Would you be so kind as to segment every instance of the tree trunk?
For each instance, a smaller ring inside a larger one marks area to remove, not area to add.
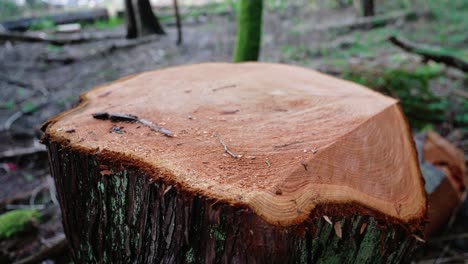
[[[251,61],[257,61],[259,56],[261,42],[262,26],[262,18],[263,0],[240,0],[237,18],[237,36],[236,45],[233,58],[234,62]]]
[[[177,0],[173,0],[174,13],[176,21],[177,33],[177,39],[176,44],[179,45],[182,43],[182,27],[180,14]]]
[[[370,16],[374,16],[375,14],[374,0],[361,0],[362,6],[362,8],[363,16],[367,17]]]
[[[155,34],[159,34],[161,35],[165,33],[157,18],[154,14],[151,6],[149,0],[125,0],[126,23],[127,25],[127,38],[136,38],[148,35]]]
[[[52,119],[44,125],[46,145],[62,211],[64,227],[75,263],[336,263],[394,263],[409,262],[416,245],[426,210],[426,201],[416,156],[407,125],[395,100],[380,95],[356,85],[304,69],[280,65],[251,63],[247,64],[205,64],[179,67],[143,74],[92,90],[83,95],[81,105]],[[271,82],[285,90],[269,89]]]

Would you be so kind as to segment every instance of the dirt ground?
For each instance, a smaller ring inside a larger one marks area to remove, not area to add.
[[[62,232],[59,224],[58,210],[49,194],[51,188],[46,155],[42,146],[36,143],[41,136],[40,127],[43,122],[52,116],[76,104],[81,93],[91,88],[131,74],[177,65],[211,61],[230,61],[235,39],[236,26],[234,12],[223,15],[197,17],[196,21],[183,25],[183,45],[175,46],[176,32],[174,26],[165,26],[168,34],[134,46],[122,48],[132,42],[123,39],[125,32],[122,26],[104,31],[86,27],[85,31],[95,34],[112,34],[123,38],[97,41],[60,47],[44,43],[0,43],[0,166],[0,213],[24,206],[32,206],[40,209],[46,205],[54,219],[48,226],[35,225],[42,240],[52,239]],[[340,52],[346,51],[356,40],[355,32],[333,33],[326,30],[316,30],[333,25],[337,21],[352,21],[357,16],[351,7],[338,9],[324,8],[317,10],[291,6],[279,11],[266,11],[264,19],[264,32],[261,57],[262,61],[296,64],[329,72],[336,71],[336,65],[330,62],[330,55],[315,52],[325,46],[338,43]],[[453,224],[434,239],[427,242],[427,246],[417,254],[418,263],[466,263],[468,259],[468,204],[465,202]],[[398,56],[405,58],[405,62],[420,64],[420,59],[416,56],[409,55],[398,49],[385,46],[372,56],[350,56],[344,66],[367,65],[371,68],[386,63],[388,58]],[[450,138],[467,153],[468,149],[468,134],[459,123],[433,125],[444,135]],[[412,22],[400,21],[388,25],[386,29],[410,32],[425,20],[420,19]],[[27,256],[41,248],[34,237],[15,259]],[[463,84],[466,80],[463,74],[447,69],[452,78],[466,90]],[[452,96],[443,90],[450,90],[452,86],[440,88],[440,83],[435,83],[432,88],[442,90],[441,94],[454,101],[460,100],[457,96]],[[63,250],[52,259],[62,263],[67,255]],[[18,241],[0,245],[19,249]],[[0,264],[6,258],[0,249]],[[456,108],[455,115],[468,109]],[[25,151],[16,154],[14,150]]]

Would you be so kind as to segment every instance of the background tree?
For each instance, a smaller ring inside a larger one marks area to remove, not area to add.
[[[262,25],[262,16],[263,0],[239,0],[239,10],[237,19],[238,23],[237,28],[237,36],[236,45],[233,58],[234,62],[249,61],[254,61],[258,60],[260,49]]]
[[[156,34],[166,34],[162,27],[157,18],[154,14],[149,0],[125,0],[126,26],[127,24],[127,38],[135,38],[147,35]]]
[[[375,12],[375,9],[374,0],[361,0],[362,7],[362,11],[363,15],[367,17],[368,16],[374,16]]]

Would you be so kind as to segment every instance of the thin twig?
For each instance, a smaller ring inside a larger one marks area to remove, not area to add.
[[[426,60],[430,60],[441,63],[445,64],[445,65],[457,68],[464,72],[468,72],[468,62],[460,58],[456,57],[449,53],[440,51],[440,49],[433,49],[421,46],[410,42],[401,38],[395,36],[391,36],[388,40],[395,45],[404,50],[411,53],[414,53],[421,56]]]
[[[222,145],[224,149],[224,151],[232,157],[234,158],[238,158],[239,156],[230,151],[229,149],[223,140],[220,136],[221,135],[217,134],[216,135],[219,141]]]
[[[6,131],[10,129],[12,124],[17,120],[23,116],[24,112],[22,111],[17,111],[6,120],[3,127],[3,130]]]
[[[138,118],[137,116],[129,114],[121,113],[112,113],[102,112],[92,113],[93,118],[103,120],[109,120],[113,122],[137,122],[142,124],[148,127],[152,130],[160,133],[168,137],[172,137],[174,136],[173,132],[160,126],[157,124],[145,119]]]
[[[237,86],[234,84],[230,84],[232,85],[225,85],[215,88],[212,89],[213,93],[214,92],[225,89],[231,88],[235,88]]]

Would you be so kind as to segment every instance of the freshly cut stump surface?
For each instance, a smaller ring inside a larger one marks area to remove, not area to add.
[[[414,146],[408,125],[397,101],[356,84],[298,67],[261,63],[206,63],[165,69],[136,75],[91,90],[83,95],[78,106],[51,119],[44,125],[45,135],[63,214],[65,230],[76,262],[205,263],[313,263],[317,262],[364,263],[396,263],[408,260],[420,238],[419,232],[426,213],[426,198]],[[132,115],[130,122],[113,122],[108,118]]]

